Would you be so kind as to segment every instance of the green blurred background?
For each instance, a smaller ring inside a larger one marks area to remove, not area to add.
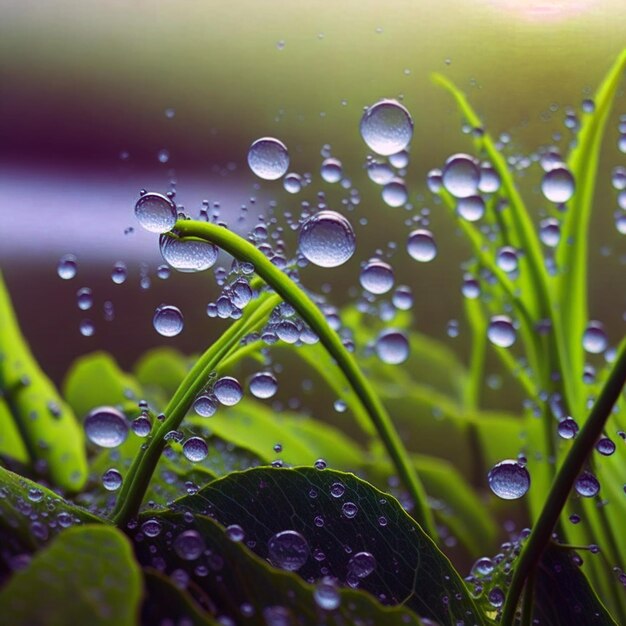
[[[528,153],[550,142],[553,132],[564,131],[564,111],[590,95],[626,40],[626,4],[621,0],[394,0],[192,1],[0,0],[0,258],[25,331],[44,367],[59,381],[74,357],[97,348],[109,349],[127,368],[146,347],[166,343],[150,326],[154,307],[162,302],[178,304],[186,316],[186,328],[180,337],[166,342],[187,351],[200,351],[227,323],[206,318],[205,307],[211,295],[210,281],[200,276],[176,275],[163,282],[153,276],[160,261],[155,237],[138,231],[124,235],[126,227],[135,225],[132,207],[141,187],[165,191],[172,174],[177,181],[178,199],[195,216],[204,198],[221,204],[223,218],[233,224],[243,203],[252,210],[244,230],[255,223],[255,213],[275,199],[278,209],[295,211],[303,198],[314,202],[317,191],[325,191],[333,209],[346,194],[319,180],[320,150],[327,143],[362,196],[353,221],[368,220],[358,231],[358,255],[344,267],[327,273],[305,272],[305,281],[313,287],[332,283],[332,301],[345,302],[348,288],[357,284],[359,262],[396,240],[400,249],[392,259],[399,281],[414,289],[417,328],[466,352],[460,292],[460,263],[469,254],[453,223],[425,192],[425,174],[452,153],[472,149],[449,97],[428,80],[433,71],[443,72],[465,90],[492,134],[511,133],[513,151]],[[407,178],[414,208],[431,207],[440,254],[432,264],[415,264],[404,251],[406,213],[383,204],[379,190],[363,173],[366,151],[357,129],[363,107],[383,97],[401,98],[415,119],[415,130]],[[592,315],[606,322],[613,343],[622,335],[625,294],[623,286],[624,239],[612,224],[616,201],[609,184],[610,168],[625,161],[617,149],[617,115],[626,112],[626,100],[621,92],[607,138],[591,241]],[[280,184],[255,180],[245,162],[250,141],[265,135],[277,136],[289,146],[292,171],[313,173],[314,181],[301,196],[289,196]],[[95,306],[88,314],[97,327],[93,337],[81,337],[74,292],[85,285],[94,289]],[[70,251],[79,257],[79,276],[63,282],[56,275],[57,258]],[[535,165],[526,176],[525,192],[538,216],[543,206]],[[113,285],[109,277],[114,261],[126,261],[130,278],[124,285]],[[139,289],[140,263],[146,263],[152,279],[151,289]],[[460,319],[462,332],[457,340],[446,337],[448,320]],[[115,305],[115,320],[104,323],[101,308],[107,299]],[[167,148],[170,161],[160,164],[157,153]]]

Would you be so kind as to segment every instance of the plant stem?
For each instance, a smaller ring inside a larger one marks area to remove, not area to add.
[[[502,623],[508,626],[512,624],[520,595],[526,580],[538,563],[551,535],[576,479],[602,431],[619,397],[626,382],[626,339],[620,346],[617,357],[610,374],[591,412],[557,474],[540,515],[522,550],[512,577],[502,617]]]
[[[165,410],[166,418],[149,441],[146,447],[141,449],[135,458],[118,496],[112,519],[117,526],[124,527],[138,511],[166,442],[165,435],[169,432],[178,428],[194,399],[206,384],[209,376],[217,367],[223,359],[229,355],[238,344],[240,340],[266,318],[279,302],[279,297],[268,294],[262,294],[253,306],[252,302],[240,320],[234,324],[211,346],[207,349],[181,383]]]
[[[401,440],[385,408],[350,352],[346,349],[337,333],[331,329],[324,315],[300,287],[267,259],[265,255],[249,242],[223,227],[210,223],[184,220],[177,223],[175,229],[181,237],[190,236],[212,242],[241,261],[252,263],[257,274],[285,300],[290,304],[317,335],[326,349],[336,362],[365,408],[414,503],[413,515],[416,520],[432,538],[436,538],[436,531],[431,512],[427,504],[425,492]]]

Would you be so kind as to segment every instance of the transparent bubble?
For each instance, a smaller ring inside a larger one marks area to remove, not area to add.
[[[245,533],[242,527],[237,524],[230,524],[226,529],[226,534],[229,539],[234,542],[241,542],[245,537]]]
[[[302,189],[303,185],[302,177],[296,173],[290,173],[285,176],[283,183],[283,187],[288,193],[295,194],[299,193]]]
[[[328,268],[340,266],[350,259],[356,250],[356,241],[354,232],[351,225],[345,217],[331,210],[322,210],[308,219],[302,226],[299,236],[299,251],[307,260],[316,265]]]
[[[394,173],[391,167],[386,163],[382,163],[377,161],[373,161],[368,164],[367,172],[370,179],[377,184],[384,185],[391,181],[394,177]]]
[[[111,276],[112,281],[116,284],[122,284],[126,281],[128,273],[126,265],[122,262],[118,262],[114,265]]]
[[[480,168],[480,176],[478,188],[482,193],[494,193],[498,191],[500,187],[501,181],[499,176],[495,169],[490,165],[486,164],[482,164]]]
[[[558,245],[560,238],[560,224],[558,220],[554,218],[546,218],[540,222],[540,239],[547,247],[555,247]]]
[[[161,530],[161,525],[159,521],[155,519],[149,519],[142,523],[141,528],[142,532],[146,537],[151,538],[155,538],[160,534]]]
[[[394,283],[394,275],[393,270],[390,265],[377,259],[372,259],[362,269],[360,273],[359,280],[362,287],[369,292],[376,295],[380,295],[390,291]]]
[[[183,316],[180,309],[172,305],[162,305],[157,308],[153,317],[153,325],[156,331],[161,335],[167,337],[172,337],[178,335],[183,330],[184,324]]]
[[[336,482],[331,485],[330,492],[333,497],[338,498],[344,495],[345,491],[345,487],[342,483]]]
[[[460,153],[451,156],[447,160],[442,173],[442,183],[444,188],[452,195],[457,198],[466,198],[477,194],[480,177],[480,171],[474,159],[470,155]]]
[[[518,266],[518,258],[517,251],[513,248],[509,246],[504,246],[498,252],[496,258],[496,262],[499,268],[508,273],[514,272]]]
[[[342,513],[346,518],[351,519],[356,516],[358,512],[358,508],[356,504],[352,502],[345,502],[342,506]]]
[[[488,473],[488,482],[490,487],[494,494],[502,499],[511,500],[520,498],[526,494],[530,486],[530,476],[527,469],[515,460],[504,460],[494,466]]]
[[[338,159],[332,158],[328,158],[323,161],[321,168],[321,176],[323,180],[329,183],[336,183],[340,181],[343,175],[342,168],[342,163]]]
[[[317,606],[324,610],[335,610],[340,606],[341,600],[339,589],[334,579],[328,577],[324,577],[317,582],[313,594]]]
[[[173,542],[173,547],[176,553],[181,559],[190,561],[198,559],[204,551],[205,545],[201,536],[196,530],[187,530],[178,535]]]
[[[150,434],[152,426],[150,419],[146,415],[141,415],[133,420],[131,426],[133,433],[137,436],[142,438],[147,436]]]
[[[367,577],[376,569],[376,559],[370,552],[359,552],[350,559],[348,563],[348,573],[360,579]]]
[[[210,417],[214,415],[217,409],[217,401],[211,395],[203,394],[198,396],[194,402],[193,408],[197,415],[204,417]]]
[[[465,198],[461,198],[458,200],[456,209],[459,216],[467,221],[472,222],[478,221],[484,216],[485,210],[485,206],[484,201],[481,196],[469,196]]]
[[[114,468],[106,470],[102,476],[102,483],[104,487],[107,491],[116,491],[121,487],[122,483],[122,476],[118,470]]]
[[[616,213],[615,218],[615,225],[618,232],[623,235],[626,235],[626,213]]]
[[[157,156],[159,162],[164,164],[168,162],[170,158],[170,154],[168,150],[166,149],[162,149],[158,151]]]
[[[84,311],[89,310],[93,305],[93,291],[89,288],[85,287],[78,290],[76,295],[77,299],[77,305],[79,309]]]
[[[596,450],[604,456],[610,456],[614,453],[616,449],[616,445],[610,438],[606,437],[601,437],[596,444]]]
[[[494,345],[501,347],[507,348],[513,345],[516,339],[516,331],[512,321],[509,317],[502,315],[492,317],[487,330],[488,338]]]
[[[626,189],[626,168],[621,166],[616,166],[612,171],[612,175],[611,179],[612,185],[615,190],[622,190]]]
[[[80,321],[79,329],[82,336],[89,337],[93,336],[95,329],[94,323],[88,319],[84,319]]]
[[[268,542],[268,555],[272,563],[278,567],[290,571],[297,571],[305,564],[309,557],[310,549],[307,541],[300,533],[294,530],[286,530],[273,535]]]
[[[135,204],[135,214],[142,227],[150,232],[161,233],[165,233],[173,228],[177,219],[177,210],[175,204],[167,197],[158,193],[153,192],[149,192],[142,195]]]
[[[412,138],[413,130],[413,121],[407,109],[397,101],[384,99],[367,108],[362,117],[360,124],[361,136],[369,148],[376,153],[385,156],[389,156],[407,148]]]
[[[488,600],[490,604],[496,608],[499,608],[503,606],[505,599],[505,595],[503,591],[498,587],[494,587],[489,591],[488,596]]]
[[[592,354],[599,354],[605,351],[608,346],[608,338],[601,322],[595,321],[590,321],[585,331],[584,331],[582,344],[585,351]]]
[[[540,160],[540,164],[542,168],[545,172],[548,172],[555,168],[563,165],[563,159],[560,153],[553,149],[543,153]]]
[[[424,229],[413,230],[409,235],[407,245],[407,250],[410,256],[417,261],[422,262],[431,262],[437,255],[437,246],[432,232]]]
[[[382,192],[383,201],[390,207],[399,207],[405,204],[408,199],[408,193],[404,181],[399,178],[393,178],[384,185]]]
[[[84,427],[87,438],[93,443],[101,447],[108,448],[115,448],[122,444],[126,439],[128,435],[129,427],[125,417],[122,413],[113,407],[104,406],[95,409],[90,412],[85,419],[84,423]]]
[[[428,172],[427,177],[427,183],[429,190],[433,193],[438,193],[442,188],[442,171],[439,169],[433,169]]]
[[[547,172],[544,176],[541,185],[541,189],[543,194],[549,201],[557,203],[563,203],[568,201],[574,193],[575,189],[575,182],[573,176],[565,166],[561,165],[555,167]]]
[[[575,481],[575,489],[578,494],[584,497],[594,497],[600,492],[600,485],[596,477],[589,472],[582,472]]]
[[[213,388],[213,392],[218,401],[223,405],[228,406],[234,406],[243,398],[243,390],[238,380],[232,377],[225,376],[216,381]]]
[[[287,172],[290,160],[286,146],[280,140],[270,137],[263,137],[253,142],[249,149],[248,156],[248,164],[253,173],[260,178],[267,180],[275,180],[281,177]]]
[[[186,440],[182,447],[183,455],[190,461],[194,463],[200,462],[206,458],[208,454],[208,447],[206,442],[200,437],[191,437]]]
[[[402,310],[409,310],[412,308],[414,300],[410,287],[402,285],[397,287],[392,296],[392,303],[397,309]]]
[[[59,261],[57,268],[57,273],[59,277],[65,280],[71,279],[75,277],[77,272],[77,258],[71,254],[67,254],[62,257]]]
[[[574,419],[568,417],[563,420],[559,422],[557,429],[559,436],[564,439],[571,439],[575,437],[579,430],[578,425]]]
[[[167,234],[162,234],[159,241],[160,251],[163,258],[169,265],[178,271],[183,272],[197,272],[206,270],[212,267],[217,260],[219,251],[217,247],[212,243],[191,238],[180,239],[177,237]]]
[[[261,399],[267,399],[272,397],[276,394],[278,387],[278,383],[276,377],[270,372],[259,372],[253,375],[252,375],[248,383],[251,394],[255,397]]]
[[[403,150],[389,156],[389,162],[394,168],[398,169],[402,169],[407,167],[409,162],[409,154],[407,150]]]
[[[481,291],[480,284],[478,280],[471,276],[466,276],[463,281],[462,288],[462,292],[463,296],[469,299],[474,299],[480,297]]]
[[[474,575],[483,576],[487,576],[491,574],[495,568],[495,564],[490,558],[486,557],[480,557],[474,564],[471,569],[471,573]]]
[[[379,334],[375,344],[375,350],[378,357],[383,363],[396,365],[404,362],[408,359],[410,350],[409,342],[405,333],[399,330],[387,329]]]

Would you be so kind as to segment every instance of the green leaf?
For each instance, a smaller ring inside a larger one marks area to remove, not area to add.
[[[286,412],[277,413],[260,402],[248,399],[244,399],[236,405],[219,412],[212,418],[187,417],[186,424],[208,428],[220,438],[252,451],[261,458],[269,460],[278,458],[289,464],[313,465],[316,460],[322,458],[332,467],[345,469],[359,466],[363,461],[364,452],[360,448],[337,429],[325,423]],[[283,450],[277,454],[272,450],[276,444],[281,444]]]
[[[534,611],[533,616],[543,626],[618,626],[615,621],[593,591],[582,571],[572,560],[573,553],[551,545],[544,553],[536,574]]]
[[[142,593],[141,574],[133,555],[129,541],[119,530],[101,525],[68,529],[61,534],[47,548],[36,554],[26,568],[15,573],[0,593],[0,614],[4,623],[14,626],[67,626],[71,624],[97,626],[135,626]]]
[[[138,382],[147,390],[161,392],[168,398],[173,396],[189,370],[188,361],[179,351],[168,347],[158,347],[144,353],[135,365],[133,369]]]
[[[69,491],[78,491],[87,478],[87,466],[84,445],[84,434],[69,406],[64,402],[53,384],[40,368],[21,333],[5,284],[0,273],[0,391],[10,410],[0,413],[0,431],[13,434],[14,439],[16,427],[32,464],[42,466],[55,484]],[[18,446],[17,453],[23,457],[23,453]],[[9,425],[9,415],[14,423]]]
[[[359,587],[388,604],[402,604],[421,616],[431,618],[443,625],[455,625],[461,620],[479,624],[484,623],[462,580],[447,559],[420,527],[404,510],[394,498],[350,474],[309,468],[285,469],[259,468],[244,472],[231,474],[210,484],[195,495],[182,498],[173,505],[173,510],[211,516],[224,526],[238,524],[244,530],[246,543],[261,557],[268,557],[268,541],[277,533],[287,530],[296,530],[308,541],[311,555],[298,572],[305,580],[318,580],[324,572],[346,582],[351,555],[364,551],[372,554],[377,562],[373,573],[358,581]],[[356,506],[356,514],[350,517],[345,514],[351,504]],[[343,493],[336,492],[335,482],[343,487]]]
[[[22,438],[18,428],[14,420],[9,406],[5,399],[0,396],[0,456],[7,457],[24,464],[28,464],[30,460],[28,450]]]
[[[144,578],[147,592],[142,609],[142,624],[163,624],[167,623],[178,624],[185,624],[189,626],[221,626],[211,616],[200,608],[185,589],[177,587],[170,578],[154,569],[147,568],[144,572]]]
[[[106,405],[122,405],[128,403],[132,399],[142,399],[142,391],[132,376],[126,374],[120,369],[112,356],[104,352],[94,352],[78,358],[72,365],[65,378],[63,387],[64,397],[81,419],[94,408]]]

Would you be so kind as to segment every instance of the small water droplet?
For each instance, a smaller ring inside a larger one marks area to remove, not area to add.
[[[59,261],[57,268],[57,273],[59,277],[65,280],[71,279],[75,277],[77,272],[77,260],[75,256],[71,254],[67,254],[62,257]]]
[[[338,213],[330,210],[322,210],[308,219],[302,226],[299,237],[299,250],[305,258],[315,265],[328,268],[340,266],[350,259],[355,252],[356,244],[355,235],[351,225],[347,219]]]
[[[149,192],[141,196],[136,203],[135,208],[135,214],[142,227],[150,232],[161,233],[165,233],[173,228],[177,219],[177,212],[175,204],[167,197],[155,192]]]
[[[578,494],[584,497],[594,497],[600,492],[600,485],[596,477],[589,472],[582,472],[575,481],[575,489]]]
[[[503,315],[499,316],[495,316],[491,318],[487,331],[490,342],[497,346],[507,348],[513,345],[516,340],[516,331],[512,321],[509,317]]]
[[[305,564],[308,559],[310,552],[309,546],[305,538],[298,532],[294,530],[286,530],[273,535],[268,542],[268,555],[273,564],[283,569],[290,571],[297,571]]]
[[[573,196],[575,189],[575,185],[574,178],[570,172],[565,166],[561,164],[549,170],[544,176],[541,185],[541,189],[544,196],[550,201],[556,203],[565,203]]]
[[[601,323],[597,321],[590,321],[583,335],[583,347],[586,352],[593,354],[599,354],[605,351],[608,346],[608,338]]]
[[[255,397],[261,399],[267,399],[272,397],[276,394],[278,387],[278,383],[276,377],[270,372],[258,372],[251,377],[248,384],[251,394]]]
[[[243,398],[243,390],[238,380],[232,377],[225,376],[216,381],[213,388],[213,392],[218,401],[223,405],[228,406],[234,406]]]
[[[336,582],[331,577],[323,577],[316,584],[313,594],[315,602],[321,609],[330,611],[339,608],[341,601],[341,596]]]
[[[408,237],[407,248],[408,254],[417,261],[422,262],[431,262],[437,255],[437,247],[432,232],[424,229],[419,229],[411,232]]]
[[[153,325],[156,331],[161,335],[167,337],[173,337],[179,334],[183,330],[184,324],[183,316],[180,309],[172,305],[160,305],[156,310],[153,319]]]
[[[474,159],[470,155],[458,153],[453,155],[447,159],[442,174],[442,183],[445,189],[452,195],[457,198],[465,198],[476,195],[480,179],[480,171]]]
[[[200,437],[190,437],[183,445],[182,450],[185,457],[190,461],[194,463],[200,462],[206,458],[208,454],[208,447],[206,442]]]
[[[101,447],[108,448],[115,448],[122,444],[127,438],[129,429],[125,416],[119,411],[112,407],[103,406],[95,409],[90,412],[85,419],[84,426],[87,438],[93,443]]]
[[[255,175],[265,180],[275,180],[281,177],[287,172],[290,160],[287,148],[282,142],[277,139],[270,137],[263,137],[253,142],[249,149],[248,156],[248,165]]]
[[[356,504],[352,502],[345,502],[342,506],[342,512],[345,517],[351,519],[356,516],[358,512],[358,508]]]
[[[348,573],[360,579],[367,577],[373,572],[376,567],[376,559],[370,552],[359,552],[350,559],[348,563]]]
[[[378,357],[383,363],[395,365],[405,362],[409,358],[410,349],[409,342],[405,333],[399,330],[391,329],[387,329],[379,334],[376,341],[375,346],[376,353]]]
[[[118,470],[114,468],[110,468],[103,473],[102,478],[102,483],[104,487],[107,491],[116,491],[121,487],[122,483],[122,475]]]
[[[177,536],[173,543],[173,547],[176,553],[181,559],[190,561],[198,559],[202,554],[205,548],[204,542],[200,534],[194,530],[187,530]]]
[[[321,167],[321,176],[323,180],[329,183],[336,183],[340,181],[342,177],[342,163],[337,159],[331,157],[324,160]]]
[[[392,289],[394,282],[394,275],[393,270],[390,265],[377,259],[372,259],[364,266],[360,273],[359,280],[362,287],[369,292],[376,295],[384,294]]]
[[[389,156],[407,148],[411,140],[413,132],[413,121],[407,109],[396,100],[382,100],[367,108],[362,117],[360,124],[361,136],[370,149],[380,155]]]

